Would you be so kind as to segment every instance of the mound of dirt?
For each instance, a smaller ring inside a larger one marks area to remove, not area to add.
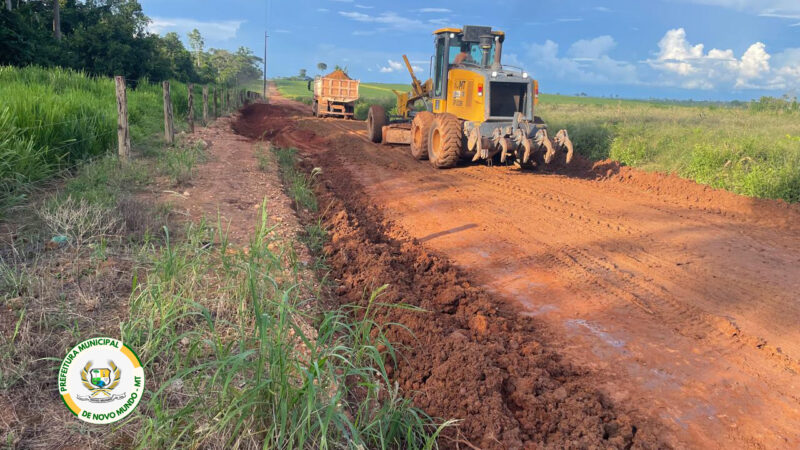
[[[526,444],[536,443],[545,447],[620,448],[659,446],[648,426],[620,412],[589,383],[592,374],[575,369],[540,341],[541,332],[533,320],[522,316],[510,306],[497,301],[481,289],[473,287],[465,276],[445,259],[430,254],[391,225],[383,223],[380,212],[364,202],[360,187],[349,177],[329,174],[318,193],[322,201],[325,223],[331,238],[326,248],[333,273],[339,284],[339,298],[342,304],[365,304],[365,292],[385,284],[389,286],[379,301],[392,305],[409,305],[420,308],[425,312],[393,307],[383,308],[377,315],[381,324],[403,324],[388,327],[388,337],[403,353],[391,373],[406,395],[413,396],[414,402],[432,416],[464,420],[457,429],[469,442],[482,448],[521,448]]]
[[[324,78],[328,78],[340,80],[351,80],[351,78],[342,70],[338,69],[324,76]]]

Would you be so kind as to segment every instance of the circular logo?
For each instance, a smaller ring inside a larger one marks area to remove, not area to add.
[[[96,424],[110,424],[125,418],[133,411],[141,400],[144,389],[144,371],[136,354],[122,342],[112,338],[98,337],[81,342],[70,351],[63,360],[58,375],[58,388],[64,402],[70,411],[83,421]]]

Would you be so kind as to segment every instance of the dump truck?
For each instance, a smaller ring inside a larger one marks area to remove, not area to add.
[[[523,69],[502,65],[502,52],[505,33],[486,26],[467,25],[462,28],[442,28],[434,32],[434,54],[431,64],[432,78],[422,83],[416,77],[407,56],[402,56],[412,80],[412,91],[405,93],[394,91],[397,98],[397,114],[390,118],[381,105],[370,105],[366,122],[368,135],[372,141],[378,143],[410,145],[411,155],[420,160],[428,159],[433,166],[440,169],[454,167],[461,160],[515,163],[523,167],[533,167],[553,162],[560,155],[567,164],[573,158],[573,145],[566,130],[559,130],[552,139],[548,134],[547,125],[534,113],[538,103],[539,85]],[[423,102],[424,110],[414,111],[418,102]]]
[[[317,76],[313,81],[313,85],[309,81],[309,90],[313,90],[312,112],[314,116],[321,117],[332,116],[352,119],[354,114],[355,104],[359,97],[359,81],[351,79],[343,70],[336,70],[329,74],[324,76]]]

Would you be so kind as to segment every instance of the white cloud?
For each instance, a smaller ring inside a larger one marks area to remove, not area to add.
[[[608,54],[617,44],[610,36],[601,36],[593,39],[575,41],[567,51],[567,56],[560,56],[558,44],[550,40],[542,44],[534,44],[529,46],[528,55],[538,69],[547,71],[560,78],[574,80],[585,83],[598,84],[639,84],[636,67],[628,62],[613,59]]]
[[[389,73],[398,71],[402,71],[406,70],[403,62],[392,60],[390,59],[387,61],[388,65],[380,67],[379,71],[382,73]],[[412,69],[416,72],[422,72],[422,67],[412,64]]]
[[[594,59],[606,54],[616,47],[616,43],[612,37],[607,35],[588,40],[581,40],[574,42],[568,51],[569,55],[575,58]]]
[[[370,6],[359,4],[355,4],[354,7],[362,9],[373,9],[374,7],[375,6]]]
[[[272,33],[279,33],[281,34],[290,33],[290,31],[285,29],[274,29],[269,31]]]
[[[710,49],[706,54],[704,44],[691,45],[687,39],[685,30],[681,28],[668,31],[659,43],[659,51],[655,59],[645,61],[660,73],[660,84],[679,86],[690,89],[759,89],[776,90],[797,89],[800,85],[800,49],[788,49],[773,56],[768,53],[766,45],[760,42],[753,43],[738,59],[733,50]]]
[[[601,6],[595,6],[597,7],[593,7],[592,10],[600,12],[612,12],[612,10],[610,8]]]
[[[422,8],[415,11],[422,13],[449,13],[453,11],[447,8]]]
[[[319,12],[329,12],[330,10],[326,8],[317,8],[316,11]]]
[[[386,12],[375,15],[370,15],[359,12],[355,12],[339,11],[339,14],[344,17],[360,22],[381,24],[393,28],[407,29],[410,28],[421,28],[425,25],[419,20],[413,19],[401,16],[393,12]]]
[[[206,40],[215,41],[223,41],[235,38],[241,25],[246,22],[244,20],[236,21],[232,20],[226,21],[200,21],[189,18],[173,18],[153,17],[148,27],[149,31],[160,34],[168,32],[176,32],[182,36],[196,28],[199,30]]]

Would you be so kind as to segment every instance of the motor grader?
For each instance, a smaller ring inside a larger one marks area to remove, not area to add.
[[[553,162],[560,154],[568,164],[573,156],[573,146],[566,130],[561,130],[552,139],[548,136],[546,124],[534,113],[538,100],[538,82],[530,78],[527,72],[501,63],[503,45],[505,34],[490,27],[469,25],[462,28],[443,28],[434,32],[435,52],[431,65],[432,78],[423,83],[418,80],[406,55],[402,57],[412,77],[412,91],[407,93],[395,92],[397,99],[397,115],[389,118],[381,105],[372,105],[369,109],[366,123],[370,140],[377,143],[410,145],[412,156],[417,159],[428,159],[434,167],[441,169],[454,167],[460,159],[517,164],[525,168]],[[422,101],[426,110],[414,111],[415,103]]]

